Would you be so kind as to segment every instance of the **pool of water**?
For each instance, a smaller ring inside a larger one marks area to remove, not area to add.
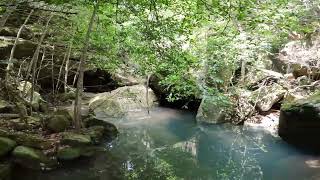
[[[120,134],[113,142],[103,144],[107,151],[92,159],[85,159],[74,162],[62,169],[34,176],[29,179],[64,180],[68,180],[73,179],[86,180],[126,179],[149,180],[181,179],[192,180],[206,180],[217,179],[244,180],[277,179],[281,180],[288,179],[292,180],[311,179],[320,179],[320,158],[316,155],[298,150],[282,141],[280,138],[274,137],[262,130],[252,129],[246,129],[240,126],[234,126],[226,124],[222,125],[201,126],[196,124],[195,119],[195,114],[188,112],[162,108],[157,108],[152,111],[150,115],[143,113],[134,113],[131,118],[119,120],[110,120],[119,127]],[[26,180],[29,175],[24,175]]]

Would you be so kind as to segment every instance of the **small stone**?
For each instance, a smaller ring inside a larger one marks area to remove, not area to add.
[[[0,157],[3,156],[7,155],[16,145],[16,142],[10,139],[2,137],[0,137]]]

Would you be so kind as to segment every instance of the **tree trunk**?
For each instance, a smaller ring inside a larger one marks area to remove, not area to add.
[[[30,100],[30,104],[32,104],[34,93],[35,82],[36,76],[36,69],[38,62],[41,45],[44,39],[47,32],[50,21],[52,19],[53,15],[52,13],[47,21],[44,31],[41,37],[36,50],[32,59],[31,65],[32,71],[32,82],[31,91]],[[28,80],[27,78],[26,80]],[[26,82],[25,84],[27,84]],[[32,108],[31,109],[32,111]]]
[[[96,15],[99,5],[99,4],[98,0],[95,3],[94,8],[90,21],[87,31],[85,39],[84,45],[80,59],[80,62],[79,75],[77,83],[76,96],[74,108],[74,124],[76,129],[79,130],[80,130],[81,126],[81,111],[82,101],[83,85],[84,69],[86,57],[86,53],[87,53],[90,36],[92,30],[94,19]]]
[[[23,29],[29,20],[34,11],[35,10],[31,10],[28,16],[25,20],[23,24],[20,28],[18,32],[13,46],[11,50],[10,56],[8,62],[8,64],[6,68],[6,77],[5,75],[6,81],[7,81],[9,77],[10,72],[13,65],[13,59],[16,48],[18,42]]]
[[[64,91],[67,92],[67,84],[68,76],[69,68],[70,54],[71,56],[72,43],[70,43],[68,51],[68,54],[65,67],[65,71],[64,84]]]

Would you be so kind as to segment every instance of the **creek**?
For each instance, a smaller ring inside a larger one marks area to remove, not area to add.
[[[44,173],[23,173],[23,179],[70,180],[70,179],[79,180],[136,179],[140,180],[171,179],[202,180],[221,179],[244,180],[277,179],[281,180],[286,179],[294,180],[309,179],[320,179],[320,157],[310,152],[299,150],[289,145],[278,137],[273,136],[262,130],[226,124],[209,126],[196,124],[194,113],[163,108],[156,108],[148,115],[144,113],[132,113],[131,118],[111,120],[119,129],[120,133],[116,140],[102,145],[108,150],[91,159],[84,159],[68,164],[60,169]]]

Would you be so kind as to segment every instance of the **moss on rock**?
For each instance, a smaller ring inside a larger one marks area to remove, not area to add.
[[[0,157],[3,156],[7,155],[16,145],[16,142],[8,138],[0,137]]]
[[[71,132],[67,132],[63,133],[61,141],[62,144],[73,146],[83,146],[90,145],[92,143],[91,138],[89,135],[84,135]]]
[[[17,146],[12,153],[15,162],[20,165],[26,168],[33,169],[40,169],[46,166],[47,165],[52,165],[53,163],[50,159],[46,157],[42,151],[34,149],[29,147],[23,146]]]
[[[71,124],[70,119],[69,121],[68,117],[61,115],[55,115],[53,116],[48,119],[47,126],[48,129],[53,132],[61,132],[66,130]]]
[[[21,145],[35,148],[40,149],[46,150],[51,148],[53,143],[52,141],[44,138],[38,135],[34,134],[30,134],[22,132],[12,131],[9,130],[4,128],[0,128],[0,136],[9,138],[13,140],[18,144]]]
[[[80,148],[74,147],[63,147],[65,148],[60,148],[57,153],[57,158],[60,160],[73,160],[79,158],[81,156],[81,152]]]

